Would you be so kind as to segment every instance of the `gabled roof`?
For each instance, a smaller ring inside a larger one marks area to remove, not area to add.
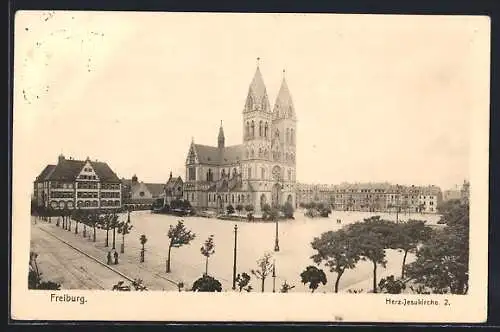
[[[153,197],[157,197],[162,193],[163,193],[165,186],[165,184],[159,183],[145,183],[146,186]]]
[[[76,160],[72,159],[60,159],[57,165],[53,167],[52,171],[46,174],[43,180],[58,181],[75,181],[75,180],[87,161]],[[111,169],[107,163],[88,160],[101,182],[107,182],[118,183],[121,181],[118,177]],[[54,165],[48,165],[44,171],[48,168]],[[45,172],[42,172],[41,176]]]
[[[178,183],[182,184],[183,182],[181,177],[179,176],[175,178],[173,177],[168,180],[166,184],[166,190],[171,189],[178,185]]]
[[[221,149],[217,147],[198,144],[194,144],[199,163],[209,165],[229,165],[234,164],[241,160],[243,152],[243,145],[239,145],[229,146]]]
[[[42,182],[52,173],[56,166],[57,165],[47,165],[40,174],[36,177],[35,182]]]

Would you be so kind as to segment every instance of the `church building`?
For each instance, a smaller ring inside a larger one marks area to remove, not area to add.
[[[184,196],[194,207],[222,211],[230,204],[234,207],[252,205],[256,213],[260,214],[265,203],[277,207],[288,202],[296,207],[295,191],[296,175],[296,117],[293,102],[284,76],[273,107],[271,108],[265,84],[259,66],[257,66],[242,112],[242,145],[225,146],[225,136],[221,121],[216,146],[197,144],[192,140],[186,161],[186,180],[184,186]]]

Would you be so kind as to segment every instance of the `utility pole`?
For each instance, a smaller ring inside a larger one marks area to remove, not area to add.
[[[236,224],[234,227],[234,251],[233,270],[233,278],[232,289],[235,290],[236,288],[236,271],[237,253],[237,230],[238,228]]]

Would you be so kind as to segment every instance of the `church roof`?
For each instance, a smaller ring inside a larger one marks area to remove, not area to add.
[[[258,66],[255,73],[249,88],[246,103],[246,111],[254,110],[256,105],[260,109],[270,111],[270,105],[268,97],[267,92],[261,72]]]
[[[194,148],[195,148],[198,159],[201,164],[214,165],[228,165],[236,163],[241,159],[243,151],[243,145],[237,145],[225,147],[220,149],[217,147],[198,144],[194,144]]]
[[[273,113],[275,119],[282,118],[295,118],[295,111],[290,92],[288,86],[284,77],[283,78],[282,83],[275,102]]]

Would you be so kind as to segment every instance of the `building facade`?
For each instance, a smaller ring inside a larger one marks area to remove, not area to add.
[[[56,209],[73,209],[77,208],[86,209],[97,209],[120,208],[122,205],[122,194],[121,181],[108,165],[107,163],[96,161],[92,161],[88,158],[83,161],[71,158],[67,159],[61,154],[56,165],[47,165],[34,181],[34,195],[37,206],[42,207]]]
[[[311,184],[306,184],[298,183],[296,196],[298,204],[305,204],[313,202],[322,202],[330,205],[334,210],[345,211],[388,212],[394,212],[397,210],[401,212],[412,212],[435,213],[438,203],[442,200],[442,196],[440,188],[435,186],[407,186],[395,185],[387,183],[344,183],[337,185]]]
[[[132,209],[147,209],[151,208],[154,203],[159,199],[163,199],[164,195],[165,185],[164,183],[146,183],[139,181],[137,176],[135,175],[130,179],[122,179],[123,197],[123,203],[124,207]]]
[[[170,172],[169,180],[167,182],[165,186],[164,195],[163,193],[164,201],[164,205],[170,204],[172,201],[184,199],[183,189],[184,183],[181,177],[180,176],[176,177],[172,177],[172,172]]]
[[[221,210],[230,205],[251,205],[258,214],[264,205],[279,206],[287,202],[295,206],[296,134],[296,121],[295,110],[287,84],[284,77],[273,107],[271,109],[266,88],[258,65],[255,74],[249,88],[242,114],[242,127],[243,131],[242,144],[226,147],[223,128],[221,123],[216,146],[195,144],[194,139],[189,148],[186,160],[186,172],[183,195],[194,207]]]

